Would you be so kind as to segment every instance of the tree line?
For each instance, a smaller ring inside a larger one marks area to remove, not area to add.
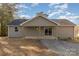
[[[4,4],[0,4],[0,36],[7,36],[8,34],[8,29],[7,25],[10,21],[14,19],[13,14],[14,16],[14,12],[16,12],[16,7],[15,9],[16,5],[17,4],[11,3],[2,3]]]

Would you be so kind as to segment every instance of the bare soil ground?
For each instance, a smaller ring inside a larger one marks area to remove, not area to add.
[[[41,43],[40,40],[27,39],[19,38],[10,38],[4,37],[0,37],[0,55],[3,56],[54,56],[58,55],[57,52],[53,51],[50,50]]]

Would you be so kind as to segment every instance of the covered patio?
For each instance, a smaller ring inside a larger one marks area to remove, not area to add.
[[[51,27],[45,26],[31,26],[29,27],[24,27],[24,34],[25,32],[24,36],[26,36],[23,38],[30,39],[58,39],[54,36],[54,32],[55,28],[53,25],[53,27],[49,26]]]

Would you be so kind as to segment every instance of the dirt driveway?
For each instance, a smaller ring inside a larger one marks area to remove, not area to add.
[[[59,55],[54,51],[52,51],[45,47],[40,41],[40,40],[27,39],[19,38],[10,38],[4,37],[0,37],[0,55],[5,56],[47,56],[45,55],[49,56],[54,55]]]

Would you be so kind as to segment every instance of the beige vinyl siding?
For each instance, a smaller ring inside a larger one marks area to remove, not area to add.
[[[18,29],[19,31],[18,32],[15,32],[15,28],[16,26],[10,26],[10,27],[8,27],[8,37],[38,37],[38,36],[42,37],[45,36],[46,38],[45,31],[44,31],[45,27],[42,27],[40,28],[41,30],[40,31],[39,30],[33,27],[20,27],[18,26]],[[54,27],[52,27],[52,34],[49,39],[51,38],[54,37],[54,31],[55,30]],[[38,28],[39,28],[39,27]],[[47,27],[46,27],[47,28]],[[49,35],[48,36],[49,36]]]
[[[79,37],[79,26],[75,26],[74,28],[74,32],[75,36],[74,34],[75,38],[78,37]]]
[[[72,26],[57,26],[55,30],[55,34],[56,32],[55,36],[57,37],[64,38],[68,38],[69,37],[74,38],[74,27]]]
[[[23,27],[21,27],[17,26],[18,29],[18,32],[15,32],[15,28],[16,26],[8,26],[8,37],[23,37],[24,36],[23,33],[24,35],[23,31]]]
[[[18,27],[19,31],[17,32],[16,33],[14,29],[15,27],[16,26],[11,26],[9,27],[8,28],[8,37],[28,37],[37,36],[35,37],[41,36],[41,37],[45,36],[44,28],[46,27],[42,27],[40,31],[36,29],[33,27]],[[74,38],[74,27],[72,26],[59,26],[55,27],[56,26],[52,27],[52,36],[51,34],[50,38],[55,37],[68,38],[69,37]]]

